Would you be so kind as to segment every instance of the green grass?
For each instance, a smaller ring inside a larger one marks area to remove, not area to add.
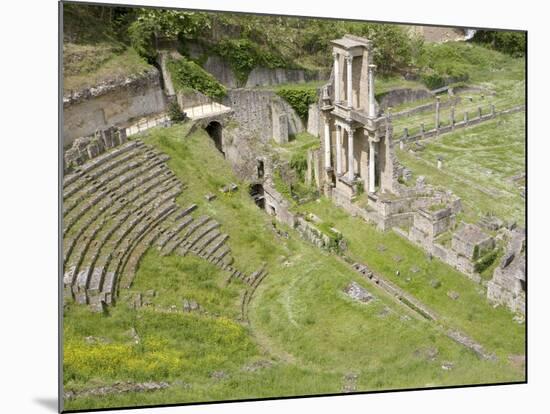
[[[466,68],[469,75],[468,81],[461,84],[475,86],[486,90],[484,99],[481,98],[481,92],[468,92],[460,94],[462,101],[455,107],[455,121],[462,121],[464,117],[466,111],[470,119],[477,117],[477,109],[480,105],[484,114],[488,113],[490,104],[494,105],[497,112],[525,103],[525,59],[512,57],[483,47],[462,42],[449,42],[442,45],[428,45],[427,57],[431,56],[425,64],[432,64],[431,61],[437,60],[436,65],[449,66],[457,65]],[[427,110],[409,117],[393,120],[395,137],[402,137],[404,127],[409,128],[409,135],[418,134],[421,122],[425,124],[425,129],[429,130],[435,128],[435,110]],[[450,125],[450,107],[441,109],[440,121],[442,126]],[[396,106],[392,111],[400,112],[430,101],[423,100],[415,103]],[[441,95],[441,102],[448,100],[448,96]],[[472,102],[467,98],[472,97]]]
[[[64,93],[73,90],[78,90],[94,86],[106,81],[143,74],[154,67],[150,65],[131,48],[123,49],[106,44],[92,45],[82,45],[64,44],[64,76],[63,81]]]
[[[305,154],[310,149],[314,149],[319,148],[320,144],[319,138],[318,138],[313,135],[306,132],[302,132],[292,136],[288,143],[283,144],[279,144],[274,141],[270,141],[271,147],[280,158],[289,161],[297,154]]]
[[[336,207],[327,199],[323,198],[318,202],[313,202],[300,207],[302,211],[314,213],[323,220],[331,222],[341,232],[348,243],[348,255],[357,261],[365,263],[373,270],[382,275],[423,302],[440,315],[443,323],[463,330],[479,342],[501,355],[520,352],[524,343],[524,332],[523,327],[511,324],[511,314],[506,310],[501,308],[495,309],[486,301],[484,289],[472,282],[463,275],[437,259],[428,260],[424,251],[393,232],[380,232],[375,227],[359,218],[350,217],[345,211]],[[454,290],[461,293],[460,301],[452,301],[446,295],[447,290]],[[430,286],[431,279],[438,279],[441,283],[441,288],[435,289]],[[378,245],[384,245],[386,250],[378,251]],[[393,258],[399,256],[403,259],[397,263]],[[416,266],[419,270],[416,274],[410,270]],[[398,269],[401,275],[395,275]]]
[[[417,89],[426,89],[425,85],[418,81],[407,80],[400,76],[375,76],[375,90],[377,95],[380,95],[386,93],[391,90],[396,89],[406,88]]]
[[[401,163],[411,169],[416,177],[422,175],[427,178],[428,183],[451,190],[461,198],[465,220],[471,222],[479,220],[484,214],[494,214],[505,221],[516,221],[523,225],[525,220],[525,200],[521,197],[518,185],[511,180],[512,177],[525,171],[525,112],[518,113],[498,118],[474,127],[464,129],[422,142],[427,146],[424,150],[412,154],[407,151],[396,150]],[[443,169],[437,169],[437,160],[439,156],[443,156]]]
[[[187,186],[178,200],[183,207],[195,202],[200,206],[196,214],[209,214],[222,224],[222,231],[230,235],[229,243],[238,269],[249,273],[266,263],[269,274],[259,287],[248,309],[249,324],[240,320],[240,298],[246,286],[239,281],[225,286],[226,273],[195,257],[161,256],[152,248],[142,260],[134,284],[105,315],[93,314],[83,307],[69,305],[64,314],[65,366],[64,386],[74,390],[111,384],[117,381],[168,380],[170,388],[155,392],[77,398],[66,402],[65,409],[82,409],[328,393],[341,392],[344,375],[351,372],[358,374],[357,390],[367,390],[492,382],[521,381],[524,374],[508,362],[507,355],[523,353],[523,327],[514,324],[508,310],[491,308],[473,284],[437,261],[428,263],[420,250],[390,233],[380,233],[370,226],[346,215],[325,200],[308,204],[306,208],[343,233],[353,254],[360,256],[376,270],[390,277],[396,267],[389,258],[398,253],[406,259],[398,265],[404,270],[415,264],[422,269],[411,284],[395,280],[441,313],[448,324],[459,327],[500,357],[498,362],[482,361],[470,351],[450,340],[431,324],[412,315],[409,310],[366,282],[343,261],[305,242],[293,230],[286,228],[291,238],[282,238],[272,231],[271,217],[258,209],[248,195],[246,184],[238,180],[204,131],[199,131],[183,140],[185,125],[150,130],[145,141],[171,156],[168,165]],[[158,293],[151,300],[157,308],[166,309],[173,305],[180,309],[182,298],[197,300],[203,313],[160,313],[150,306],[135,310],[127,305],[135,293],[152,289]],[[342,290],[353,279],[375,295],[375,300],[367,305],[357,303],[345,296]],[[238,183],[239,191],[222,195],[217,189],[230,182]],[[270,361],[269,367],[254,371],[246,368],[257,361]],[[435,291],[425,281],[437,275],[443,286]],[[450,301],[445,294],[447,288],[461,292],[459,301]],[[385,256],[375,251],[376,243],[384,243],[389,247]],[[219,195],[216,200],[207,203],[203,196],[210,191]],[[427,360],[426,353],[431,347],[438,350],[434,360]],[[227,374],[225,379],[214,379],[212,372],[221,370]],[[133,327],[141,339],[137,345],[130,335]],[[440,367],[446,361],[455,365],[449,372]],[[89,336],[101,339],[95,344],[86,343]]]

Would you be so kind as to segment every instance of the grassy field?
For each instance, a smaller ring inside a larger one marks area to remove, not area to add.
[[[525,151],[526,147],[525,126],[525,112],[520,112],[512,115],[500,117],[471,128],[461,129],[449,134],[423,141],[426,146],[424,150],[411,153],[407,150],[402,151],[397,148],[397,154],[402,164],[411,169],[416,177],[424,175],[429,183],[449,189],[461,197],[464,211],[464,219],[475,223],[483,214],[494,214],[505,221],[515,221],[523,225],[525,221],[525,199],[521,197],[518,184],[526,184],[514,182],[511,178],[525,172]],[[437,169],[437,157],[443,157],[443,169]]]
[[[450,340],[431,324],[414,316],[409,310],[366,282],[343,261],[301,240],[293,230],[285,228],[290,236],[287,240],[274,232],[270,217],[257,208],[249,196],[246,184],[238,181],[205,132],[198,131],[183,141],[185,125],[151,130],[145,141],[171,156],[168,165],[187,187],[177,201],[184,207],[193,202],[199,205],[198,214],[209,214],[222,224],[222,230],[231,236],[229,241],[237,269],[250,273],[265,264],[270,273],[258,289],[248,309],[248,321],[240,318],[240,299],[246,286],[237,280],[226,286],[227,273],[194,256],[161,256],[151,249],[142,261],[134,284],[105,315],[93,314],[81,307],[69,305],[64,313],[64,379],[66,389],[77,390],[111,384],[117,381],[168,381],[171,387],[155,392],[77,398],[66,401],[65,409],[78,409],[342,392],[348,374],[357,374],[356,390],[368,390],[495,382],[520,381],[524,379],[523,369],[509,362],[508,355],[523,354],[524,327],[513,322],[511,313],[502,308],[492,309],[477,286],[438,261],[428,262],[421,250],[391,233],[380,233],[367,224],[345,214],[325,200],[308,204],[304,207],[342,231],[349,243],[350,254],[366,262],[375,270],[411,292],[441,314],[445,324],[461,329],[499,357],[497,361],[483,361],[470,351]],[[352,300],[341,291],[351,281],[355,281],[374,294],[375,300],[365,305]],[[150,299],[156,305],[133,310],[127,303],[136,293],[154,289],[157,295]],[[183,298],[196,300],[201,306],[201,312],[181,313]],[[421,270],[409,282],[394,275],[397,267],[404,276],[413,264]],[[239,191],[222,195],[217,189],[230,182],[238,183]],[[461,293],[456,302],[445,295],[450,288]],[[428,283],[431,278],[441,279],[441,287],[435,290]],[[218,194],[217,200],[206,202],[203,196],[210,192]],[[390,259],[397,253],[405,259],[397,265]],[[383,254],[375,249],[379,243],[388,247]]]

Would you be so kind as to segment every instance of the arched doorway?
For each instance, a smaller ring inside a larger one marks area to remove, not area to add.
[[[215,121],[211,121],[206,127],[205,129],[214,142],[217,149],[225,156],[223,149],[222,132],[223,128],[221,124],[219,122]]]

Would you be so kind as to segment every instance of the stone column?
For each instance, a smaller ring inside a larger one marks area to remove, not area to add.
[[[440,97],[438,96],[436,97],[435,108],[435,129],[438,130],[440,126]]]
[[[368,111],[368,116],[370,117],[374,117],[376,116],[375,111],[375,104],[374,81],[374,72],[376,67],[377,66],[373,64],[369,64],[368,69],[368,82],[369,86],[368,94],[369,98]]]
[[[368,190],[371,194],[375,192],[375,143],[373,139],[369,137],[369,186]]]
[[[469,121],[468,120],[468,114],[467,110],[464,114],[464,121],[465,125],[467,125]]]
[[[404,128],[403,140],[405,141],[408,140],[409,134],[408,128]]]
[[[335,90],[334,97],[335,103],[339,103],[340,101],[340,88],[341,84],[339,62],[339,54],[335,52],[333,53],[334,63],[334,86]]]
[[[494,118],[495,114],[495,105],[493,104],[490,105],[491,116],[493,116]]]
[[[331,166],[331,142],[330,129],[330,125],[328,117],[328,114],[325,114],[324,133],[324,146],[325,168],[330,170]]]
[[[347,105],[350,109],[353,105],[352,86],[352,66],[353,56],[349,55],[347,55],[345,59],[346,60],[347,68]]]
[[[425,132],[425,128],[424,123],[421,123],[420,126],[420,132],[421,138],[424,138]]]
[[[349,126],[345,129],[347,129],[348,139],[348,178],[351,183],[354,179],[355,175],[354,166],[354,129]]]
[[[478,110],[478,118],[481,118],[482,116],[482,109],[479,105]]]
[[[342,144],[341,127],[340,125],[336,125],[336,171],[337,175],[341,175],[342,173]]]

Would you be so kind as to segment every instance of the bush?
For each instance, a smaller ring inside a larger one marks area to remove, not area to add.
[[[185,117],[179,106],[179,104],[175,101],[174,101],[169,104],[168,109],[168,115],[173,122],[180,122],[184,121]]]
[[[317,102],[317,89],[313,87],[299,86],[293,87],[281,88],[277,90],[277,94],[287,101],[296,112],[301,119],[306,120],[308,115],[309,105],[313,103]]]
[[[492,265],[497,257],[499,253],[499,249],[495,249],[484,256],[480,259],[476,261],[474,265],[474,269],[477,273],[481,273]]]
[[[170,60],[168,63],[168,69],[171,75],[174,87],[178,90],[194,89],[214,99],[222,99],[226,94],[226,88],[220,83],[209,73],[197,64],[184,58],[177,60]]]
[[[290,166],[296,173],[300,181],[305,181],[305,175],[307,171],[307,155],[303,152],[297,152],[292,155],[290,162]]]

